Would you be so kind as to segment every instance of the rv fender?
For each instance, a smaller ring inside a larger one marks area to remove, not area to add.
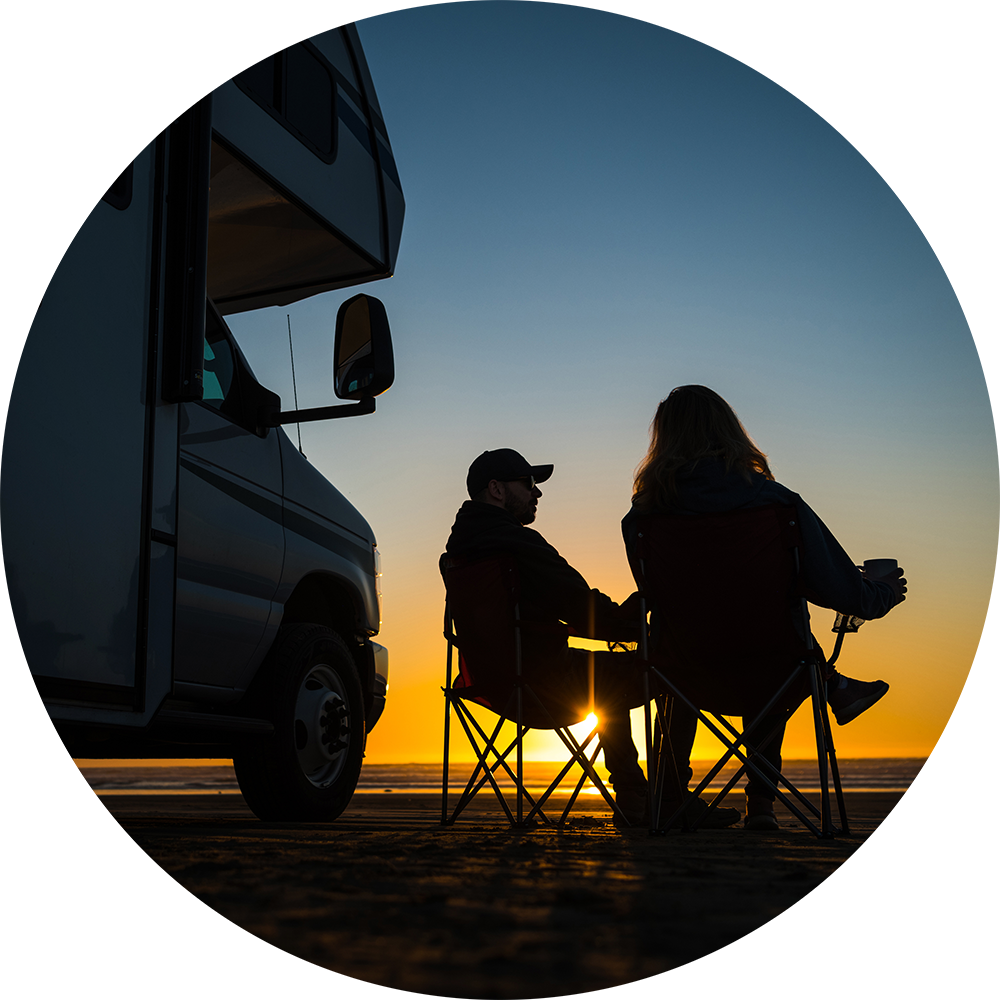
[[[374,695],[375,679],[374,659],[364,622],[364,603],[361,595],[350,582],[327,573],[311,573],[300,580],[285,603],[280,623],[282,627],[294,624],[317,624],[326,626],[339,634],[344,641],[356,664],[363,695],[366,714],[370,712]]]

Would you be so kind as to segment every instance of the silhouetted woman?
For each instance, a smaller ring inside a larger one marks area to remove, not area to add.
[[[635,552],[637,516],[644,513],[703,514],[727,512],[774,504],[795,506],[802,537],[804,586],[811,602],[867,620],[880,618],[905,598],[906,582],[901,569],[884,578],[866,579],[823,522],[799,496],[775,481],[764,453],[755,444],[728,403],[714,391],[701,385],[678,386],[658,406],[651,428],[650,449],[635,473],[632,509],[621,523],[629,555]],[[878,701],[889,688],[883,681],[861,682],[828,670],[828,700],[839,725],[847,724]],[[748,780],[746,826],[751,829],[776,829],[772,793],[751,776]],[[693,741],[696,722],[692,717],[678,718],[679,704],[675,708],[673,745],[684,784],[685,760]],[[782,731],[763,755],[779,766]]]

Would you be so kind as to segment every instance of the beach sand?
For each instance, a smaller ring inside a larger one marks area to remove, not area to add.
[[[84,977],[116,967],[124,988],[144,979],[143,994],[154,997],[498,997],[707,997],[946,996],[933,985],[949,953],[934,936],[933,879],[912,900],[894,899],[896,882],[874,883],[861,860],[892,830],[936,809],[945,770],[912,762],[858,762],[844,766],[852,836],[817,841],[783,812],[781,833],[766,836],[735,829],[650,836],[647,830],[617,830],[603,799],[586,795],[565,826],[511,829],[492,796],[481,795],[453,826],[442,826],[436,766],[366,767],[363,784],[340,820],[329,824],[262,824],[249,814],[227,768],[132,768],[77,777],[79,800],[30,799],[64,841],[48,834],[48,866],[71,854],[103,889],[100,905],[81,888],[52,926],[63,926],[78,973]],[[121,965],[125,940],[131,940],[143,960]],[[101,928],[88,947],[79,930],[89,920]],[[911,951],[901,972],[896,939]],[[857,897],[868,883],[868,902],[859,915]],[[906,987],[907,993],[884,993],[885,982]],[[870,989],[850,992],[860,973]],[[900,870],[901,886],[910,882],[911,869]]]
[[[616,831],[606,810],[591,802],[564,827],[512,830],[485,800],[451,827],[440,827],[436,796],[359,794],[336,825],[303,827],[239,822],[172,831],[166,845],[162,828],[150,841],[164,887],[163,934],[168,953],[179,955],[200,942],[185,939],[182,928],[196,926],[195,913],[211,911],[215,952],[234,956],[226,976],[234,984],[254,974],[285,990],[291,976],[305,996],[323,996],[334,986],[350,995],[591,997],[615,996],[626,985],[654,996],[741,996],[748,981],[823,976],[827,970],[807,967],[817,955],[842,948],[843,898],[857,839],[820,842],[791,831],[765,838],[739,829],[652,837],[644,830]],[[821,996],[813,984],[800,995]]]

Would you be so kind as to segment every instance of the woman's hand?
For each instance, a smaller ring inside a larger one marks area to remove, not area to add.
[[[904,601],[907,590],[906,581],[903,568],[899,567],[887,575],[878,577],[869,577],[863,573],[866,579],[887,584],[893,589],[897,603]]]

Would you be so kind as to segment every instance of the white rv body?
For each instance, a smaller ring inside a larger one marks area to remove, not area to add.
[[[350,24],[279,53],[219,88],[145,148],[92,212],[65,255],[38,310],[17,372],[6,429],[0,497],[5,562],[14,616],[30,669],[54,723],[74,757],[216,757],[263,752],[292,724],[274,705],[284,697],[298,722],[315,710],[317,730],[297,752],[304,763],[317,749],[331,758],[305,784],[320,790],[345,781],[342,742],[359,763],[366,734],[382,714],[387,680],[387,652],[372,639],[379,631],[378,553],[366,519],[293,447],[279,423],[291,421],[276,396],[256,381],[223,316],[387,277],[395,267],[404,205],[393,158],[356,31]],[[306,670],[296,692],[284,691],[274,660],[305,655],[324,661]],[[355,682],[327,664],[334,639],[349,652],[363,705],[348,711]],[[307,641],[326,654],[301,652],[309,626],[324,630]],[[278,649],[293,631],[298,653]]]

